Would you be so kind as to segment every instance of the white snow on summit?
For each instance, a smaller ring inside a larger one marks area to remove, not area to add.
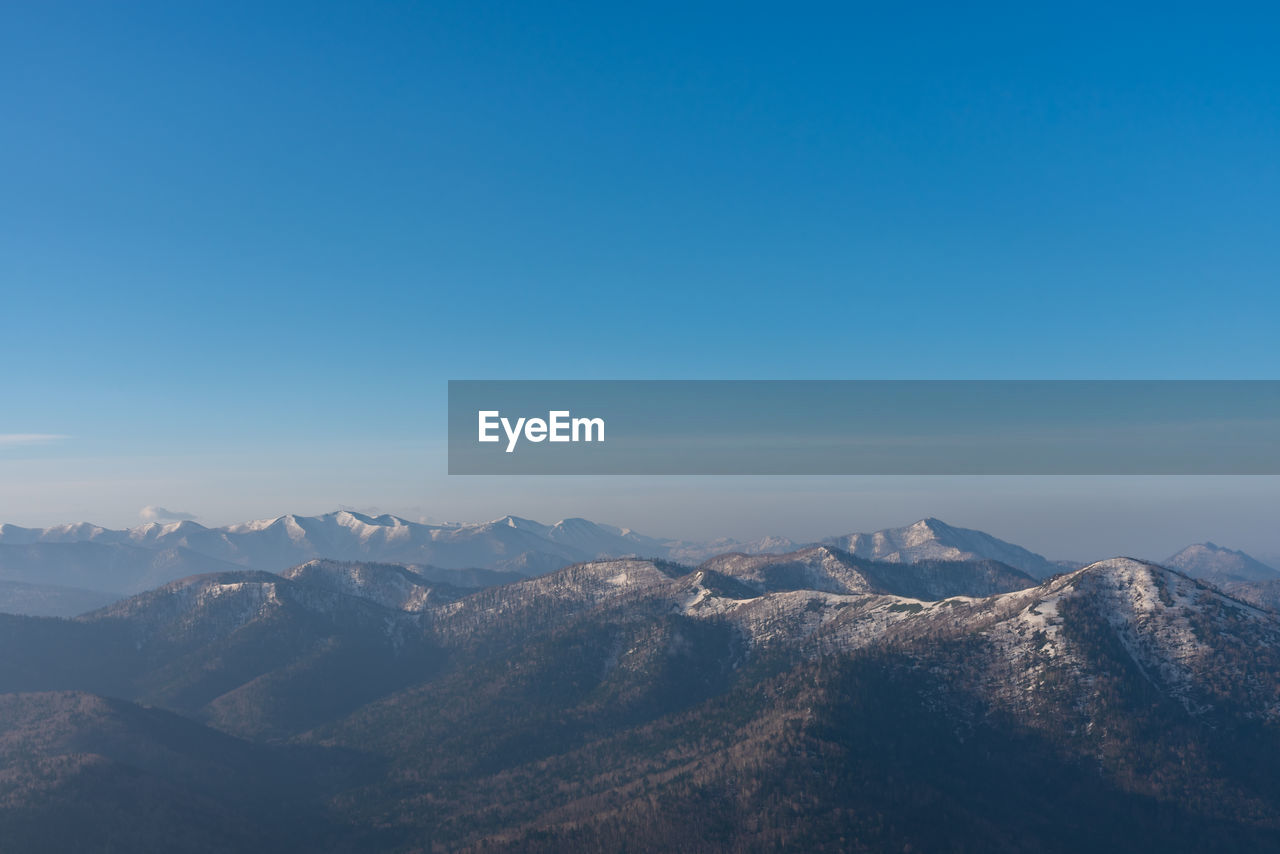
[[[868,534],[859,532],[822,541],[860,557],[890,562],[913,563],[925,560],[959,561],[988,559],[998,561],[1037,578],[1045,578],[1063,571],[1063,566],[1028,550],[979,531],[951,526],[934,518],[926,518],[906,527],[883,530]]]

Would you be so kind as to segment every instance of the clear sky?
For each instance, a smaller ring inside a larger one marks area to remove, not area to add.
[[[1017,499],[990,485],[855,480],[662,483],[446,478],[441,443],[447,378],[1275,378],[1280,375],[1280,14],[1266,4],[900,4],[58,3],[7,3],[0,11],[0,302],[0,520],[32,525],[83,518],[108,524],[133,523],[142,504],[166,505],[217,524],[249,516],[373,505],[434,518],[583,515],[661,533],[792,533],[838,515],[836,532],[936,515],[1018,538],[1001,519],[1028,518],[1026,490],[1054,511],[1078,485],[1022,482]],[[1266,548],[1280,504],[1280,485],[1254,478],[1214,488],[1195,481],[1109,484],[1117,525],[1195,525]],[[1091,519],[1086,498],[1054,530]]]

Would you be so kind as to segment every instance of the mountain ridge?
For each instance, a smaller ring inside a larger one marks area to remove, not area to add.
[[[1212,542],[1191,544],[1160,563],[1166,566],[1181,570],[1194,577],[1222,582],[1241,581],[1270,581],[1280,579],[1280,572],[1242,551],[1221,547]]]
[[[1237,850],[1267,851],[1280,841],[1280,818],[1269,811],[1280,791],[1280,619],[1178,571],[1147,561],[1116,557],[1040,581],[998,561],[873,561],[826,544],[778,555],[721,555],[695,567],[658,559],[610,557],[478,590],[448,586],[401,565],[313,560],[278,574],[240,569],[181,579],[72,620],[0,616],[0,639],[27,654],[0,659],[0,705],[16,695],[15,730],[35,759],[10,773],[25,812],[8,812],[0,797],[0,825],[30,839],[70,794],[128,815],[111,793],[124,785],[122,761],[139,751],[150,788],[180,783],[153,832],[188,819],[190,797],[208,797],[229,817],[248,809],[236,791],[269,747],[302,750],[324,791],[300,788],[299,818],[322,803],[333,822],[328,850],[348,850],[378,832],[380,849],[569,851],[605,848],[751,850],[778,847],[849,851],[849,838],[871,850],[938,850],[957,834],[984,850],[1068,851],[1111,844],[1189,851],[1232,838]],[[192,796],[188,785],[219,743],[241,759]],[[56,738],[37,738],[42,716],[57,721]],[[74,764],[67,745],[108,761]],[[86,833],[117,819],[86,817]],[[295,760],[273,753],[291,775]]]
[[[181,577],[244,568],[278,573],[313,560],[398,564],[442,584],[467,579],[460,587],[532,577],[577,563],[604,558],[649,557],[696,565],[726,554],[771,555],[790,553],[804,546],[785,538],[767,537],[751,541],[715,540],[704,543],[647,536],[631,530],[572,516],[550,525],[511,515],[483,522],[429,525],[386,514],[375,516],[344,510],[317,516],[285,515],[213,528],[192,521],[152,522],[119,531],[88,523],[65,524],[42,529],[0,524],[0,581],[130,595]],[[1038,580],[1081,567],[1079,563],[1053,560],[982,531],[953,526],[931,516],[905,526],[826,538],[812,545],[829,545],[864,560],[904,564],[993,561]],[[1257,596],[1272,596],[1268,585],[1280,575],[1242,553],[1203,544],[1188,548],[1164,562],[1219,582],[1261,585]],[[48,613],[64,613],[77,599],[69,593],[60,600],[49,597]],[[1205,567],[1191,566],[1189,553],[1197,548],[1210,552],[1213,567],[1203,553],[1195,556]],[[22,607],[39,609],[41,599],[35,598]]]
[[[858,533],[829,538],[821,542],[837,546],[857,556],[893,562],[914,562],[927,559],[940,560],[961,560],[984,559],[995,560],[1039,578],[1045,578],[1064,570],[1064,564],[1051,561],[1038,554],[980,531],[952,526],[933,517],[927,517],[910,525],[867,534]]]

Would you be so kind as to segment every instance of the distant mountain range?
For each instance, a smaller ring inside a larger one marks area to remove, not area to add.
[[[122,850],[391,851],[805,850],[1274,851],[1280,842],[1280,619],[1174,570],[1122,557],[1039,580],[1001,561],[936,559],[931,538],[987,548],[988,542],[926,520],[927,533],[885,532],[886,561],[823,544],[780,554],[724,554],[692,567],[664,559],[604,558],[478,590],[402,565],[315,559],[277,573],[237,568],[174,581],[72,620],[0,615],[0,638],[14,654],[0,658],[0,839],[15,850],[72,851],[100,848],[103,838]]]
[[[358,560],[453,569],[487,569],[535,575],[576,562],[602,556],[639,555],[666,558],[686,558],[703,546],[642,536],[631,531],[573,518],[549,526],[512,516],[475,524],[427,525],[387,515],[374,517],[346,511],[311,517],[291,515],[211,529],[194,522],[151,523],[127,530],[113,530],[83,523],[36,530],[0,524],[0,577],[133,593],[185,575],[239,568],[276,572],[312,559]],[[720,543],[713,550],[756,550],[754,543]],[[784,550],[791,544],[769,543]]]
[[[723,554],[782,554],[802,545],[785,538],[770,537],[752,541],[719,540],[703,542],[657,538],[575,517],[549,525],[513,516],[482,523],[428,525],[388,515],[374,516],[342,511],[318,516],[286,516],[210,529],[195,522],[153,523],[119,531],[85,523],[39,529],[0,524],[0,582],[41,587],[41,593],[0,584],[0,611],[56,616],[76,613],[79,606],[135,593],[187,576],[247,569],[277,572],[315,559],[406,565],[436,581],[474,587],[539,575],[575,563],[609,557],[655,558],[693,565]],[[906,527],[827,538],[821,542],[864,559],[895,563],[995,561],[1038,580],[1080,567],[1079,563],[1052,560],[986,533],[927,518]],[[1168,565],[1215,583],[1268,583],[1280,574],[1244,554],[1204,544],[1193,546],[1166,561]]]

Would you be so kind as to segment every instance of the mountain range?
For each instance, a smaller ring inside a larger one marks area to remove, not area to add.
[[[693,565],[661,557],[596,558],[532,577],[483,575],[367,560],[309,559],[277,573],[238,567],[171,581],[71,619],[0,615],[0,638],[13,653],[0,660],[0,837],[12,850],[512,851],[697,850],[1270,851],[1280,846],[1280,618],[1181,571],[1128,557],[1040,576],[1008,562],[974,555],[989,548],[1042,574],[1049,568],[1010,544],[925,519],[904,529],[773,553],[722,553]],[[1184,570],[1205,575],[1233,561],[1209,547],[1184,554]],[[586,549],[596,533],[546,525],[538,539]],[[223,532],[245,552],[252,532],[292,527],[275,522]]]
[[[373,516],[343,511],[313,517],[292,515],[210,529],[195,522],[152,523],[119,531],[82,522],[42,529],[0,524],[0,611],[61,617],[186,576],[246,569],[276,572],[316,559],[402,564],[439,582],[473,588],[538,575],[578,562],[609,557],[648,557],[694,564],[725,554],[780,554],[802,545],[780,536],[750,541],[719,540],[700,542],[656,538],[574,517],[549,525],[513,516],[482,523],[427,525],[388,515]],[[893,563],[936,561],[995,561],[1039,579],[1081,567],[1079,563],[1050,559],[986,533],[927,518],[905,527],[833,537],[821,541],[859,557]],[[1164,563],[1218,584],[1237,583],[1241,595],[1266,598],[1280,574],[1250,557],[1208,543],[1189,547]]]
[[[392,563],[436,570],[487,570],[531,577],[577,562],[606,557],[640,556],[694,563],[725,553],[783,553],[799,546],[786,538],[770,537],[755,541],[716,540],[704,543],[648,537],[629,530],[575,518],[548,525],[512,516],[481,523],[426,525],[387,515],[373,517],[346,510],[314,517],[292,515],[210,529],[195,522],[152,523],[121,531],[83,523],[37,529],[0,524],[0,580],[68,588],[81,598],[85,592],[132,594],[184,576],[248,568],[275,573],[315,558]],[[897,562],[923,560],[996,560],[1040,578],[1064,568],[1026,550],[980,532],[952,527],[931,518],[905,528],[833,538],[829,542],[861,556]]]
[[[187,575],[246,568],[276,572],[316,558],[386,562],[443,569],[485,569],[534,575],[594,557],[640,554],[666,558],[682,556],[696,545],[646,537],[627,530],[572,518],[548,526],[512,515],[484,523],[427,525],[387,515],[373,517],[346,510],[314,517],[292,515],[210,529],[195,522],[151,523],[127,530],[112,530],[86,523],[39,529],[0,524],[0,578],[132,593]],[[725,543],[726,549],[755,550],[754,544]]]

